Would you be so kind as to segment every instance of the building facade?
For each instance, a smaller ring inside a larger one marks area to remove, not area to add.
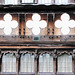
[[[75,1],[73,0],[0,0],[0,75],[75,75]]]

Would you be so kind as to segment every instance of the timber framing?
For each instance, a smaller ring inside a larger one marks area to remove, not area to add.
[[[19,35],[11,36],[0,36],[0,75],[75,75],[75,35],[65,35],[67,36],[59,35],[54,35],[40,36],[40,40],[39,41],[35,41],[33,40],[33,36],[20,35],[19,33]],[[72,14],[75,14],[75,6],[74,4],[70,5],[72,4],[66,5],[47,5],[49,6],[45,5],[38,5],[35,4],[31,5],[0,5],[0,14],[10,13],[15,14],[13,13],[19,14],[23,14],[23,17],[25,13],[48,13],[46,14],[50,13],[52,14],[59,13],[57,14],[65,12]],[[17,67],[16,65],[17,70],[16,73],[2,73],[2,58],[3,54],[7,54],[8,53],[12,53],[16,55],[17,63],[16,61]],[[35,72],[33,73],[21,73],[20,70],[20,62],[21,54],[27,54],[25,53],[29,53],[34,55],[35,57],[35,64],[34,62],[35,68]],[[53,68],[53,72],[51,73],[39,73],[39,64],[38,59],[39,61],[39,56],[40,54],[44,54],[45,53],[52,54],[53,58],[53,63],[54,67]],[[72,71],[70,74],[69,72],[65,73],[58,73],[58,67],[57,63],[59,62],[57,62],[58,56],[59,56],[63,54],[65,54],[65,53],[69,55],[72,55]]]
[[[47,5],[49,6],[45,5],[0,5],[0,13],[7,13],[5,12],[16,13],[23,12],[30,13],[28,12],[33,13],[48,13],[53,12],[51,13],[55,12],[53,13],[58,12],[62,12],[75,13],[75,4],[72,4],[68,5]]]

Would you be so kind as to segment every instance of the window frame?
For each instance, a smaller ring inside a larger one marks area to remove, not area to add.
[[[34,72],[21,72],[21,57],[20,57],[20,61],[19,61],[20,62],[20,70],[19,70],[19,74],[26,74],[29,75],[29,74],[35,74],[35,56],[34,56]],[[31,53],[24,53],[24,54],[21,54],[21,56],[25,55],[25,54],[30,54],[33,55]],[[34,55],[34,54],[33,54]]]
[[[1,65],[2,63],[1,68],[1,74],[17,74],[17,66],[16,68],[16,72],[4,72],[2,71],[3,65],[2,67],[3,64],[1,59]],[[7,53],[2,55],[2,59],[3,59],[3,55],[9,54],[13,54],[14,55],[13,53]],[[16,60],[16,67],[17,65],[17,58]],[[16,56],[16,55],[15,54],[15,56]]]
[[[17,1],[17,3],[14,2],[15,0],[12,2],[14,3],[10,2],[10,4],[8,0],[5,4],[5,0],[4,1],[4,5],[17,5],[18,4],[18,0]]]
[[[40,1],[41,0],[39,0],[38,1],[37,5],[38,4],[42,4],[45,5],[46,4],[51,5],[52,4],[52,0],[50,0],[50,2],[45,3],[47,2],[43,2],[41,1],[43,3],[40,3],[39,1]]]
[[[64,5],[69,4],[69,0],[66,0],[66,3],[64,2],[65,0],[63,1],[61,0],[61,3],[59,2],[60,0],[55,0],[55,4],[59,5],[63,4]],[[62,4],[62,2],[63,2],[63,3]]]
[[[26,3],[28,2],[24,3],[26,2],[22,3],[22,0],[20,2],[20,4],[35,4],[35,0],[32,1],[34,2],[30,2]]]
[[[67,74],[65,75],[71,74],[72,75],[73,73],[73,56],[72,58],[72,72],[58,72],[58,57],[57,60],[57,74]],[[63,53],[60,55],[57,56],[59,57],[65,54],[69,56],[70,56],[70,54],[64,53]],[[71,56],[72,56],[72,55],[71,54]]]
[[[54,57],[53,60],[53,72],[39,72],[39,58],[38,59],[38,74],[54,74]],[[53,57],[53,55],[48,53],[44,53],[39,55],[40,58],[40,55],[47,54],[48,54]]]

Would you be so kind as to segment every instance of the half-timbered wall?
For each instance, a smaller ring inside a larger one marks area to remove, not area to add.
[[[0,75],[75,75],[75,4],[74,6],[75,2],[74,0],[0,0],[0,39]],[[71,4],[73,5],[70,5]]]

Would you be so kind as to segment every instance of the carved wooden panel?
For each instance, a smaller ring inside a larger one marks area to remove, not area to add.
[[[18,14],[10,14],[12,17],[12,22],[14,20],[18,22],[18,27],[14,28],[12,28],[12,31],[10,35],[19,35],[19,23],[18,18]],[[4,21],[4,23],[5,23],[4,16],[8,13],[4,14],[0,14],[0,20]],[[0,35],[6,35],[4,32],[4,28],[0,28]],[[9,22],[8,21],[8,23],[9,23]],[[6,25],[7,24],[5,24],[5,25]]]
[[[26,14],[25,19],[25,35],[33,35],[31,36],[35,35],[32,33],[32,28],[28,29],[30,28],[27,28],[26,23],[28,20],[32,20],[33,22],[32,18],[33,14],[36,14],[34,13],[32,14]],[[46,28],[42,28],[42,30],[40,27],[40,32],[39,36],[42,35],[47,35],[47,26]],[[40,21],[45,20],[47,23],[47,14],[43,14],[37,13],[40,15],[41,19]]]
[[[62,34],[61,29],[62,28],[59,28],[55,27],[55,24],[54,27],[54,35],[63,35],[65,34]],[[55,17],[54,25],[55,23],[57,20],[61,20],[61,16],[63,13],[59,14],[55,14]],[[70,28],[70,30],[69,34],[66,35],[75,35],[75,28]],[[69,22],[71,20],[75,20],[74,15],[75,17],[75,14],[69,14],[70,18]],[[66,23],[65,24],[66,26]]]

